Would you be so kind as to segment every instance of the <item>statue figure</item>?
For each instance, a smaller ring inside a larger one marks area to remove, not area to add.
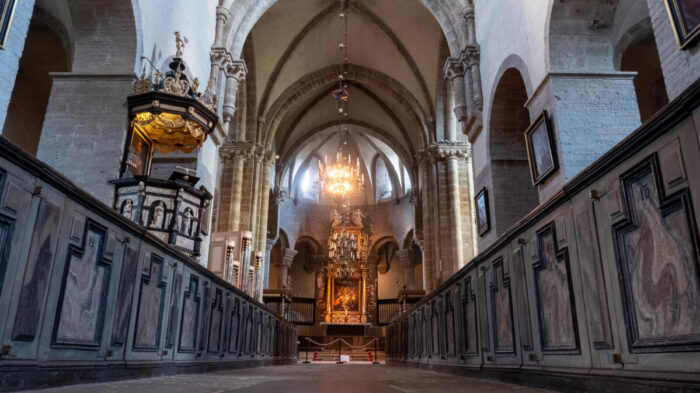
[[[361,210],[358,208],[353,212],[352,217],[352,223],[356,226],[364,226],[363,222],[365,217]]]
[[[191,225],[193,216],[192,210],[190,208],[186,208],[184,214],[184,224],[181,232],[186,235],[190,236],[191,229]]]
[[[333,209],[330,216],[331,224],[332,227],[336,226],[340,226],[343,225],[343,220],[344,222],[342,215],[336,210],[338,209]]]
[[[131,199],[126,199],[122,204],[122,210],[121,212],[123,217],[128,218],[126,219],[131,219],[132,215],[133,207],[133,203]]]
[[[183,54],[185,45],[188,41],[186,37],[181,37],[180,32],[175,32],[176,42],[176,58],[181,58]]]
[[[163,226],[164,216],[165,210],[163,202],[159,201],[154,204],[153,211],[152,220],[149,226],[156,228],[162,228]]]

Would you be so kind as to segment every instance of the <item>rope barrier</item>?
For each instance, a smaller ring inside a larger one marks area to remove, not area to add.
[[[373,343],[373,342],[377,340],[377,338],[372,339],[372,340],[365,344],[360,346],[355,346],[350,344],[346,341],[344,339],[340,338],[340,339],[344,344],[353,349],[361,349],[366,347]]]
[[[339,338],[325,344],[317,342],[307,337],[305,339],[312,344],[324,347],[330,346],[337,343],[339,340],[343,343],[348,347],[354,349],[362,349],[372,344],[379,339],[375,338],[374,338],[365,344],[360,346],[355,346],[349,343],[342,338]]]
[[[321,347],[329,346],[336,343],[341,340],[340,338],[333,341],[329,343],[323,344],[324,343],[319,343],[307,337],[306,340],[316,345],[323,346]]]

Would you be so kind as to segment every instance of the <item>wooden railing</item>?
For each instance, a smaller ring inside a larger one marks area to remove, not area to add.
[[[0,391],[54,385],[83,380],[112,379],[180,372],[188,372],[290,361],[296,357],[296,328],[280,318],[271,310],[221,279],[203,266],[97,200],[51,168],[0,136]]]
[[[386,327],[388,362],[423,363],[450,371],[458,370],[546,387],[554,386],[567,392],[650,391],[697,391],[700,383],[700,278],[698,220],[700,198],[700,80],[656,116],[575,177],[558,192],[508,230],[460,270]]]
[[[401,306],[397,299],[380,299],[377,303],[377,320],[379,325],[387,325],[395,318],[400,314],[401,310]]]
[[[288,322],[301,325],[313,325],[315,322],[315,299],[311,298],[294,297],[289,307],[288,316]]]

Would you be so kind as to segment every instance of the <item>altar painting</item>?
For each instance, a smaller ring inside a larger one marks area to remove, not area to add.
[[[334,283],[333,304],[333,311],[348,312],[360,312],[361,288],[361,280],[358,278],[336,278]]]

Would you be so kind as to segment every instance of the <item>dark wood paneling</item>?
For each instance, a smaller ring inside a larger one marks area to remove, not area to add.
[[[464,333],[464,350],[467,355],[474,355],[478,354],[478,349],[476,298],[473,289],[472,277],[468,276],[464,281],[463,285],[462,304],[463,312],[462,310]]]
[[[573,291],[569,266],[568,253],[566,249],[558,249],[555,227],[553,221],[537,231],[538,261],[533,264],[540,336],[542,349],[543,352],[579,352],[579,342],[573,297]]]
[[[181,318],[178,351],[187,353],[196,351],[196,340],[198,329],[200,304],[201,300],[199,294],[199,279],[196,275],[192,274],[183,298],[182,314]]]
[[[698,236],[688,190],[684,189],[669,196],[664,195],[656,154],[621,176],[621,191],[626,219],[615,225],[613,229],[630,349],[634,352],[690,351],[700,349],[700,284],[698,262]]]
[[[497,354],[511,354],[515,352],[515,340],[514,327],[512,315],[512,307],[509,277],[504,274],[503,263],[503,259],[501,257],[492,263],[492,281],[490,287],[492,311],[492,329],[494,340],[494,349]]]
[[[169,312],[168,325],[166,329],[166,342],[165,344],[167,348],[172,348],[175,343],[175,338],[177,334],[177,325],[179,310],[179,298],[182,287],[183,274],[181,272],[177,272],[174,277],[173,285],[171,290],[170,301],[170,308]]]
[[[125,249],[122,265],[117,301],[112,337],[112,346],[121,346],[126,342],[131,312],[134,289],[137,281],[137,276],[139,257],[138,250],[127,246]]]
[[[106,229],[88,219],[81,247],[69,246],[68,257],[63,278],[62,287],[56,319],[53,340],[54,346],[68,346],[83,349],[96,349],[100,346],[111,270],[110,262],[103,259],[107,234]]]
[[[161,342],[161,335],[163,323],[163,317],[165,306],[165,299],[167,283],[164,278],[166,265],[162,257],[152,254],[149,260],[145,262],[141,281],[139,299],[136,316],[136,322],[134,334],[134,350],[143,351],[155,351],[159,350]]]
[[[221,350],[221,333],[222,321],[224,313],[223,293],[221,289],[217,288],[216,287],[214,301],[211,306],[212,308],[210,315],[210,327],[208,345],[208,352],[213,353],[219,353]]]

